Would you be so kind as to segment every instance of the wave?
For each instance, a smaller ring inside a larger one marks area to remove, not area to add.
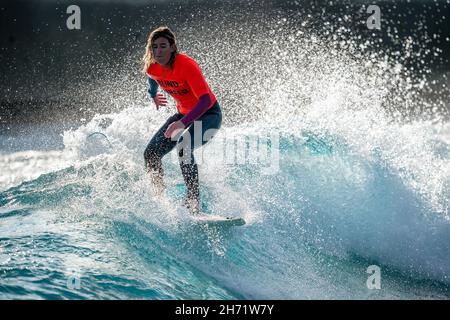
[[[1,178],[0,209],[2,244],[10,258],[5,262],[12,270],[31,263],[37,270],[46,261],[55,261],[49,268],[60,275],[70,267],[83,271],[88,297],[92,297],[99,280],[105,297],[200,298],[385,298],[449,297],[450,258],[448,244],[450,240],[450,125],[437,111],[418,98],[415,90],[425,85],[422,79],[414,79],[400,61],[368,56],[360,57],[325,45],[320,38],[296,39],[288,36],[266,55],[252,54],[271,46],[267,39],[238,57],[255,56],[254,63],[234,74],[235,66],[223,67],[219,73],[211,69],[211,61],[205,65],[217,81],[223,80],[216,91],[227,94],[225,75],[243,86],[232,93],[243,101],[222,106],[228,120],[213,140],[195,153],[200,166],[202,204],[204,211],[244,216],[247,225],[237,228],[199,227],[192,223],[186,210],[180,209],[179,199],[185,191],[175,152],[164,158],[167,195],[158,198],[145,174],[143,152],[151,136],[174,110],[173,103],[159,112],[146,106],[131,105],[117,113],[98,115],[84,125],[63,133],[64,151],[14,153],[0,156],[0,166],[7,174]],[[369,264],[380,265],[387,290],[369,294],[365,285]],[[33,251],[28,242],[44,247],[51,243],[34,265],[11,248],[14,242]],[[429,110],[419,116],[409,116],[410,106]],[[51,284],[60,289],[62,276],[55,276]],[[222,49],[228,34],[211,48]],[[116,292],[107,290],[109,281],[116,283]],[[54,295],[67,297],[67,293],[56,290]],[[293,50],[282,52],[283,43]],[[255,66],[267,66],[259,72]],[[19,290],[12,286],[8,294]]]

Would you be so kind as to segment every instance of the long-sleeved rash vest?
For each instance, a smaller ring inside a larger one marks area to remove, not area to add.
[[[179,53],[176,57],[171,69],[162,66],[157,63],[151,64],[147,70],[149,78],[149,93],[151,97],[156,96],[158,86],[172,96],[177,103],[178,112],[185,115],[181,120],[186,126],[196,120],[205,112],[214,105],[216,99],[205,79],[199,66],[194,59],[185,54]]]

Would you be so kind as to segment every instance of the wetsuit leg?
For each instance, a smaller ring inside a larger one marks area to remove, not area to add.
[[[176,146],[177,142],[165,137],[164,133],[172,122],[179,120],[184,116],[179,113],[173,115],[169,118],[167,120],[155,134],[150,141],[147,146],[144,152],[145,165],[149,173],[155,173],[161,177],[162,177],[164,173],[162,166],[162,157],[172,150]]]
[[[201,122],[201,129],[198,122],[196,127],[194,122],[188,126],[188,127],[178,139],[177,150],[182,174],[188,190],[187,197],[195,201],[199,201],[199,187],[198,168],[193,153],[194,149],[208,143],[214,135],[214,131],[209,131],[207,135],[209,137],[205,137],[205,132],[211,129],[216,130],[220,129],[222,120],[222,115],[219,104],[217,102],[196,121]],[[208,138],[205,142],[203,137]]]

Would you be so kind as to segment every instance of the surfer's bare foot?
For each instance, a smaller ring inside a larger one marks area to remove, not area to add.
[[[200,214],[200,207],[198,199],[193,198],[185,197],[182,204],[184,206],[192,213],[190,214],[196,215]]]

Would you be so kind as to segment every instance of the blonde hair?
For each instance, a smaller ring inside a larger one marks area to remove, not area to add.
[[[172,52],[171,57],[168,62],[167,67],[172,68],[175,58],[178,53],[178,49],[176,43],[176,38],[174,34],[169,27],[165,26],[161,26],[151,32],[148,38],[145,50],[145,53],[142,59],[143,65],[143,72],[146,73],[148,68],[151,64],[156,62],[153,55],[153,44],[156,39],[163,37],[167,39],[170,45],[174,45],[174,52]]]

